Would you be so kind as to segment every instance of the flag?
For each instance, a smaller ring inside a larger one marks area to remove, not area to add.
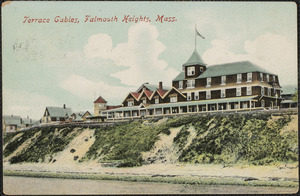
[[[196,28],[195,29],[196,34],[202,38],[203,39],[205,39],[205,37],[200,34]]]

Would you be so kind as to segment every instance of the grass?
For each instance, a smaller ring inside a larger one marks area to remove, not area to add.
[[[265,181],[261,180],[245,181],[243,179],[231,178],[227,177],[223,178],[196,177],[184,177],[176,176],[172,177],[158,176],[153,177],[151,176],[146,176],[114,175],[92,174],[85,174],[79,173],[81,174],[67,173],[56,173],[34,172],[12,171],[8,171],[4,170],[3,173],[4,176],[20,176],[24,177],[45,178],[72,179],[78,179],[101,180],[125,181],[136,182],[148,182],[165,183],[178,184],[201,185],[227,185],[250,186],[255,186],[278,187],[284,187],[295,188],[299,186],[299,182],[287,181]]]

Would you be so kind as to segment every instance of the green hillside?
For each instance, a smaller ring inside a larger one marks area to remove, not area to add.
[[[120,167],[137,166],[148,163],[142,153],[155,148],[160,148],[155,145],[162,135],[169,136],[171,128],[180,128],[180,130],[172,140],[172,148],[176,149],[176,153],[178,156],[178,162],[187,163],[206,163],[229,164],[242,163],[259,165],[263,165],[278,162],[293,162],[298,161],[298,130],[293,128],[289,129],[292,118],[298,118],[290,115],[274,116],[267,114],[249,114],[247,115],[238,114],[234,115],[202,115],[175,117],[167,120],[158,120],[136,121],[125,124],[95,128],[93,137],[96,139],[82,157],[74,158],[74,161],[81,163],[92,161],[111,163]],[[48,127],[46,128],[33,129],[22,133],[16,133],[4,135],[4,146],[3,155],[10,163],[35,162],[55,162],[55,156],[60,152],[66,149],[70,142],[84,130],[83,128],[60,128]],[[194,132],[191,135],[191,127]],[[171,153],[168,150],[164,153]]]

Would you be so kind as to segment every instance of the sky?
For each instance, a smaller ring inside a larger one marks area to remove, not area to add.
[[[42,118],[46,106],[56,106],[61,107],[64,103],[74,111],[88,111],[93,112],[93,101],[100,95],[111,105],[120,104],[130,91],[134,91],[145,82],[156,84],[163,80],[163,86],[172,86],[172,80],[180,73],[182,66],[189,58],[195,49],[195,25],[200,34],[206,38],[197,37],[197,50],[207,66],[244,60],[248,60],[278,75],[281,86],[293,84],[297,86],[297,8],[295,3],[291,2],[79,2],[59,2],[13,2],[2,6],[2,73],[3,115],[12,115],[28,116],[37,120]],[[101,18],[103,22],[91,22],[95,17]],[[158,20],[163,16],[162,21]]]

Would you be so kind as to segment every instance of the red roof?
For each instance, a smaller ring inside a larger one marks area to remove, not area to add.
[[[132,96],[133,95],[137,100],[138,98],[140,94],[140,93],[131,92]]]
[[[150,98],[153,92],[148,90],[146,90],[144,91],[148,98]]]
[[[107,103],[107,101],[100,96],[99,95],[98,99],[95,100],[94,103]]]
[[[121,105],[117,105],[115,106],[107,106],[106,110],[107,108],[107,110],[123,107]]]
[[[157,90],[161,97],[164,96],[165,93],[168,92],[167,90],[159,89]]]

